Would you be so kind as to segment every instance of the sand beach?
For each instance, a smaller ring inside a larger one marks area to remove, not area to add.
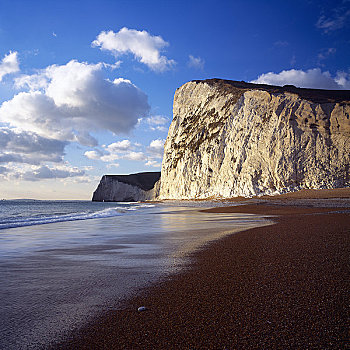
[[[79,331],[70,339],[63,343],[52,345],[56,349],[345,349],[349,347],[349,303],[350,271],[349,267],[350,245],[350,220],[349,189],[307,191],[274,197],[249,199],[238,206],[212,208],[205,211],[220,213],[249,213],[267,216],[274,221],[273,225],[255,228],[230,235],[209,244],[202,249],[191,254],[191,267],[150,287],[146,288],[124,303],[121,307],[104,314]],[[147,311],[137,312],[139,306],[145,306]]]

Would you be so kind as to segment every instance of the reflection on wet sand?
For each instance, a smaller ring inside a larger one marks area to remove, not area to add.
[[[8,350],[22,348],[28,349],[46,345],[74,331],[102,311],[117,307],[119,301],[148,284],[156,281],[166,274],[175,272],[184,265],[189,254],[211,241],[240,230],[269,224],[264,218],[248,214],[220,214],[204,213],[192,208],[171,207],[162,205],[144,211],[116,217],[83,221],[67,222],[2,230],[0,238],[0,327],[0,347]]]
[[[196,209],[192,209],[176,208],[174,211],[166,212],[161,216],[164,230],[164,238],[170,246],[173,251],[169,254],[169,259],[174,259],[171,266],[176,266],[184,263],[183,259],[187,257],[195,251],[203,247],[210,242],[240,231],[256,227],[271,225],[272,222],[260,216],[249,214],[242,214],[230,215],[217,213],[215,214],[204,213]]]

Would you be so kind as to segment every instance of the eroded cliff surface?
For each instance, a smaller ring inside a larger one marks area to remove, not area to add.
[[[174,99],[173,118],[165,145],[159,199],[180,199],[247,196],[288,192],[304,188],[326,188],[345,187],[350,185],[349,166],[350,142],[350,91],[334,91],[299,89],[291,86],[277,87],[211,79],[211,80],[190,82],[177,89]]]
[[[104,175],[93,195],[92,201],[137,201],[153,199],[158,195],[158,186],[154,186],[160,177],[160,172],[146,172],[127,175]]]

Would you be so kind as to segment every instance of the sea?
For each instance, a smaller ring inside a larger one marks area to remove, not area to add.
[[[235,204],[227,202],[209,202],[172,201],[160,203],[134,203],[75,201],[44,201],[23,199],[23,200],[0,200],[0,350],[44,349],[70,336],[95,317],[109,310],[120,308],[125,299],[149,285],[189,267],[191,253],[206,246],[209,242],[245,229],[270,224],[267,220],[259,216],[247,214],[218,214],[201,212],[203,208]]]

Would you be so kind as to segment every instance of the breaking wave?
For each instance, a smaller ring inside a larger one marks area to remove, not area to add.
[[[3,229],[20,227],[38,225],[70,221],[87,220],[92,219],[107,218],[111,217],[120,216],[132,211],[136,211],[140,209],[154,207],[154,205],[144,204],[139,204],[137,205],[127,206],[107,208],[106,209],[90,212],[69,213],[69,214],[31,216],[25,217],[11,217],[3,218],[0,222],[0,230]]]

